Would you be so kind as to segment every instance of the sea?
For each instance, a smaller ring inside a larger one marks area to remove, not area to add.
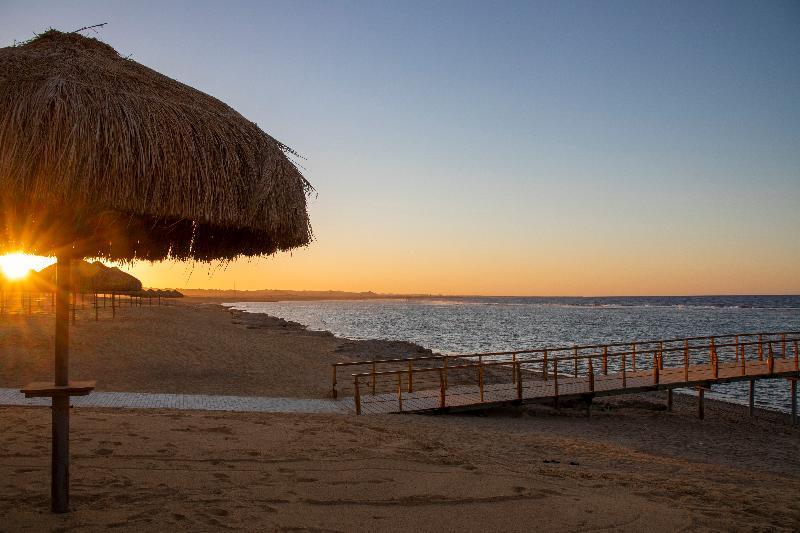
[[[306,325],[309,329],[330,331],[338,336],[356,340],[365,339],[408,340],[441,353],[451,354],[515,350],[537,348],[755,332],[800,331],[800,295],[782,296],[605,297],[441,297],[367,300],[248,302],[226,304],[233,308],[254,313],[264,313]],[[790,408],[789,383],[782,379],[758,381],[755,405],[767,409],[788,412]],[[743,382],[715,386],[706,396],[745,405],[748,400],[748,385]]]

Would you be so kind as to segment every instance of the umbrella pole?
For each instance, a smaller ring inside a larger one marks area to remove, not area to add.
[[[51,477],[51,510],[55,513],[63,513],[69,511],[69,409],[70,399],[69,395],[57,395],[52,397],[52,454]],[[57,258],[57,280],[55,338],[55,386],[69,386],[69,310],[71,257],[67,254],[60,254]]]

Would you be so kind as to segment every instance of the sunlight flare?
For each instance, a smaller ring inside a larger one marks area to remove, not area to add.
[[[26,277],[31,270],[38,270],[52,263],[53,259],[45,257],[37,256],[21,253],[10,253],[0,257],[0,270],[8,280],[18,280]]]

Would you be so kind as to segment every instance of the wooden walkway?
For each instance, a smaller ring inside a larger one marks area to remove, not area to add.
[[[442,356],[347,363],[339,366],[352,366],[361,371],[353,374],[353,401],[357,414],[373,414],[399,412],[443,412],[532,403],[556,403],[571,400],[591,401],[594,397],[666,390],[671,404],[671,391],[676,388],[697,388],[699,395],[699,413],[702,418],[703,393],[715,384],[742,381],[751,381],[751,410],[753,405],[754,381],[761,379],[786,378],[791,386],[793,423],[797,424],[797,381],[800,377],[799,335],[795,333],[757,333],[748,334],[612,344],[596,346],[543,349],[515,352]],[[334,387],[337,378],[334,365]]]

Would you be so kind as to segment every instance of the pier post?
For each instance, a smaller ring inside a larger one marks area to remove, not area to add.
[[[522,380],[520,363],[516,361],[515,366],[515,370],[517,377],[516,387],[517,391],[517,399],[521,402],[523,398],[523,387]]]
[[[774,371],[774,355],[773,348],[771,340],[768,344],[768,362],[767,360],[768,367],[768,371],[771,375]]]
[[[517,381],[517,372],[516,357],[516,353],[512,355],[512,382],[514,385]]]
[[[684,343],[684,381],[687,382],[689,381],[689,342],[687,338]]]
[[[478,368],[479,391],[480,393],[480,401],[483,402],[484,400],[484,377],[483,364],[484,363],[480,362]]]
[[[544,381],[547,381],[548,377],[548,353],[547,349],[544,349],[543,354],[543,377]]]
[[[577,378],[578,376],[578,358],[577,347],[573,347],[574,367],[574,377]]]
[[[658,385],[659,383],[659,370],[660,366],[659,361],[659,357],[657,353],[653,353],[653,375],[654,385]]]
[[[608,367],[607,363],[608,353],[608,347],[606,344],[603,349],[603,375],[608,375]]]
[[[402,373],[398,373],[397,391],[398,397],[398,401],[399,411],[403,411],[402,387]]]
[[[672,389],[668,389],[667,394],[667,408],[670,413],[673,409],[673,391]]]
[[[749,416],[752,417],[754,416],[754,410],[755,388],[755,380],[751,379],[749,382]]]
[[[559,393],[558,376],[558,359],[554,357],[553,362],[553,378],[554,386],[555,406],[558,407],[558,397]]]
[[[763,361],[763,347],[762,334],[759,334],[758,337],[757,352],[759,361]]]

